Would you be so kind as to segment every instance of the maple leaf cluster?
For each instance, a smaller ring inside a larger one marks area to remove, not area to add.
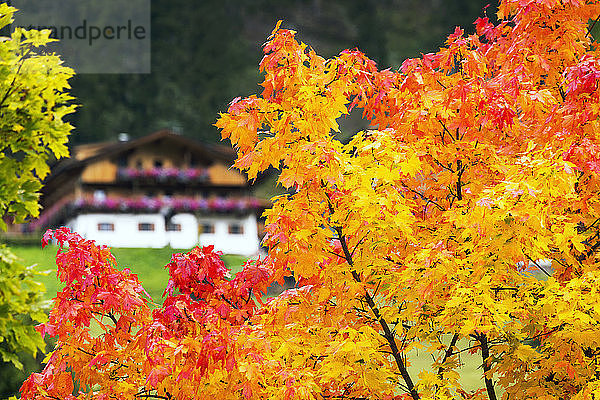
[[[279,171],[278,183],[290,192],[273,199],[273,207],[265,212],[268,258],[248,264],[231,280],[217,255],[207,248],[173,256],[164,304],[151,313],[139,283],[131,274],[116,272],[110,253],[64,230],[53,232],[55,239],[70,246],[57,257],[60,277],[68,283],[42,331],[59,337],[45,370],[29,378],[22,388],[22,398],[108,398],[445,399],[591,399],[600,395],[600,258],[600,90],[600,50],[591,28],[600,17],[599,0],[505,0],[499,6],[497,23],[481,17],[472,36],[457,28],[438,52],[405,61],[398,71],[381,70],[359,50],[347,50],[328,60],[295,39],[295,32],[277,26],[264,48],[262,94],[235,99],[216,124],[238,151],[236,166],[253,178],[271,167]],[[374,128],[357,134],[346,144],[337,139],[338,121],[355,107]],[[271,282],[293,274],[298,286],[263,303],[261,294]],[[478,357],[481,377],[476,383],[461,380],[462,355],[469,352]],[[427,368],[415,371],[414,362],[425,357]],[[99,335],[90,332],[92,322],[102,329]]]
[[[189,384],[216,372],[221,368],[230,371],[237,366],[235,339],[249,328],[246,324],[250,317],[257,313],[260,297],[254,298],[253,293],[265,293],[272,274],[270,270],[252,261],[248,262],[243,271],[231,279],[224,264],[212,247],[196,248],[186,254],[174,254],[167,267],[171,277],[167,285],[163,305],[151,311],[152,301],[130,269],[117,270],[114,258],[106,246],[99,246],[64,227],[54,231],[47,231],[43,239],[44,247],[52,240],[59,246],[57,254],[58,278],[66,285],[54,300],[54,305],[47,322],[38,326],[40,333],[56,338],[55,350],[48,356],[46,366],[42,372],[32,374],[21,387],[22,398],[43,398],[66,399],[92,396],[99,399],[160,397],[193,398],[199,388]]]

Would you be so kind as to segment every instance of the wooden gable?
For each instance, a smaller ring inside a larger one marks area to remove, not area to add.
[[[82,183],[111,183],[116,182],[117,178],[117,165],[110,160],[98,160],[98,161],[91,163],[85,167],[82,173],[81,178]]]
[[[78,147],[74,151],[74,158],[85,164],[81,176],[81,184],[109,184],[118,182],[119,171],[125,169],[136,170],[141,172],[156,169],[177,169],[182,170],[194,168],[208,168],[208,180],[206,184],[220,186],[245,186],[247,182],[245,176],[238,171],[230,168],[233,160],[228,150],[220,149],[216,152],[188,139],[165,131],[161,131],[143,138],[127,142],[114,143],[102,146],[92,144]]]
[[[209,168],[209,182],[215,185],[221,185],[232,186],[243,185],[247,183],[246,179],[239,171],[229,168],[221,163],[217,163],[210,167]]]

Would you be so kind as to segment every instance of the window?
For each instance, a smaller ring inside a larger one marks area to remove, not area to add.
[[[243,226],[241,224],[237,223],[230,223],[228,229],[229,234],[243,234],[244,232]]]
[[[97,226],[97,230],[100,231],[114,231],[114,224],[112,223],[98,223]]]
[[[157,168],[162,168],[163,166],[163,161],[158,159],[154,161],[154,167]]]
[[[205,222],[201,224],[200,228],[200,232],[203,234],[214,234],[215,232],[215,227],[213,223],[207,222]]]
[[[175,232],[179,232],[183,229],[182,228],[181,224],[177,223],[168,222],[166,225],[166,231]]]
[[[139,223],[138,226],[138,231],[154,231],[155,229],[155,225],[152,223]]]

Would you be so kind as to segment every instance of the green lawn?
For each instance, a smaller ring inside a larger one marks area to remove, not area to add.
[[[169,248],[149,249],[112,248],[112,252],[116,258],[119,269],[130,268],[133,274],[137,274],[143,286],[155,302],[160,303],[168,278],[168,272],[164,267],[169,261],[172,254],[184,251]],[[46,287],[45,299],[52,299],[62,287],[56,276],[55,258],[57,247],[49,246],[44,249],[36,246],[11,246],[12,251],[23,260],[26,265],[37,264],[38,271],[48,271],[48,274],[40,279]],[[235,255],[223,255],[223,260],[233,273],[238,272],[246,258]]]

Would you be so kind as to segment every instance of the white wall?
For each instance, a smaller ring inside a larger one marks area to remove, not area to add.
[[[198,237],[198,223],[196,217],[191,214],[176,214],[170,219],[171,223],[181,225],[181,231],[172,231],[166,232],[169,243],[170,246],[175,249],[189,249],[194,247],[197,245]]]
[[[161,248],[167,246],[169,243],[165,230],[164,217],[159,214],[82,214],[70,221],[67,225],[73,230],[77,232],[84,237],[95,241],[99,244],[104,244],[113,247],[146,248],[146,247]],[[109,223],[114,224],[114,231],[98,231],[98,224],[102,223]],[[141,223],[149,223],[154,224],[154,231],[139,231],[137,225]]]
[[[256,254],[259,250],[259,245],[256,216],[253,213],[247,216],[238,218],[217,216],[211,217],[201,217],[198,219],[199,229],[201,229],[203,223],[213,223],[215,230],[213,234],[201,233],[199,239],[199,244],[204,246],[207,245],[214,245],[216,250],[220,250],[225,254],[238,254],[246,256],[251,256]],[[240,224],[243,228],[243,234],[229,234],[229,225],[234,224]]]
[[[210,216],[197,218],[191,214],[176,214],[171,219],[172,223],[181,225],[181,231],[166,231],[164,217],[160,214],[97,214],[81,214],[66,223],[68,227],[77,232],[85,238],[93,240],[97,243],[113,247],[146,248],[161,248],[167,246],[178,249],[188,249],[198,245],[215,245],[215,250],[219,250],[226,254],[237,254],[247,256],[255,255],[259,250],[259,245],[256,216],[252,214],[242,217]],[[139,231],[138,226],[141,222],[154,224],[154,231]],[[214,225],[214,233],[207,234],[201,233],[203,223],[208,223]],[[98,231],[98,224],[114,224],[114,231]],[[229,233],[230,226],[236,224],[244,228],[242,234]]]

